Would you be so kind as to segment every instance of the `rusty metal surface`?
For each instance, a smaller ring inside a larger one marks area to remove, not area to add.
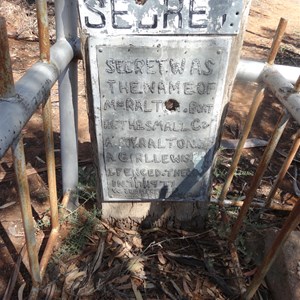
[[[40,61],[49,63],[50,61],[50,48],[49,29],[48,18],[47,5],[47,1],[45,0],[36,0],[37,13],[38,27],[39,40],[40,56]]]
[[[260,162],[252,181],[251,185],[248,191],[237,219],[233,227],[229,238],[229,242],[234,242],[242,225],[243,220],[250,206],[259,184],[265,171],[277,144],[289,119],[290,113],[299,122],[299,114],[300,104],[298,91],[300,87],[299,78],[296,83],[295,88],[290,84],[276,71],[272,65],[276,57],[287,23],[286,19],[281,19],[276,32],[268,59],[268,64],[264,69],[261,75],[261,79],[266,86],[270,88],[288,111],[282,115]],[[256,273],[250,286],[242,296],[242,299],[251,300],[255,293],[271,266],[291,231],[300,223],[300,202],[298,201],[289,216],[283,227],[276,238],[271,248],[265,257],[261,265]],[[289,155],[284,164],[271,191],[265,205],[270,207],[273,196],[279,183],[285,174],[299,147],[300,142],[298,130],[296,138],[290,151]]]
[[[0,17],[0,97],[7,98],[14,96],[15,92],[13,76],[12,72],[11,61],[9,51],[8,37],[7,36],[6,22],[4,17]]]
[[[233,226],[229,239],[233,243],[237,236],[242,225],[244,219],[247,213],[261,180],[264,173],[265,172],[273,154],[281,136],[286,126],[289,119],[289,114],[283,113],[279,120],[270,140],[266,149],[265,150],[263,155],[254,175],[249,189],[246,194],[246,198],[240,211],[236,221]]]
[[[45,274],[47,266],[53,252],[53,249],[57,243],[57,239],[59,235],[59,225],[57,228],[53,228],[53,224],[52,226],[52,229],[49,236],[46,247],[43,253],[40,263],[40,274],[41,278],[43,278]],[[53,219],[53,218],[54,217],[50,218]]]
[[[41,61],[49,63],[50,61],[50,46],[49,31],[48,16],[47,5],[47,1],[43,0],[36,0],[35,2],[37,10],[38,29],[39,35],[40,56]]]
[[[52,111],[51,98],[50,95],[48,99],[43,107],[43,122],[44,126],[45,146],[46,155],[47,163],[47,169],[49,192],[51,215],[52,227],[56,229],[59,227],[58,216],[57,190],[56,181],[55,155],[54,154],[54,142],[52,124]],[[36,0],[37,12],[39,35],[40,55],[40,59],[45,62],[50,63],[50,45],[49,32],[47,10],[47,0]]]
[[[238,207],[242,207],[244,203],[245,202],[241,200],[237,200],[225,199],[222,203],[223,207],[231,207],[233,206]],[[271,203],[269,207],[267,207],[273,210],[287,211],[291,211],[293,208],[293,206],[291,205],[283,205],[275,203]],[[250,206],[254,208],[266,208],[266,203],[261,199],[254,199],[251,203],[251,205]],[[211,198],[210,201],[212,203],[220,205],[219,204],[219,199],[215,198]]]
[[[32,211],[30,197],[29,187],[27,175],[23,140],[21,134],[14,142],[12,145],[12,151],[14,163],[14,168],[17,181],[18,192],[21,210],[27,250],[29,260],[29,264],[33,288],[29,296],[29,299],[37,299],[37,293],[39,285],[41,282],[40,270],[38,258],[38,248]],[[1,49],[5,55],[1,56],[5,61],[0,63],[4,63],[4,68],[1,68],[0,74],[3,71],[7,72],[4,78],[0,78],[1,80],[3,79],[4,88],[1,92],[3,96],[9,96],[13,97],[15,92],[10,61],[6,31],[6,28],[2,18],[0,20],[0,35],[5,38],[4,42],[0,39],[0,45],[2,42],[5,49]],[[8,102],[16,100],[15,98],[11,98]],[[9,133],[11,133],[13,129],[9,129]],[[7,98],[3,98],[4,103]],[[13,112],[17,114],[17,111]]]
[[[169,34],[178,34],[182,35],[187,34],[193,34],[197,35],[201,34],[230,35],[237,34],[239,31],[243,5],[243,1],[239,0],[213,1],[191,0],[180,0],[176,1],[166,0],[162,1],[158,0],[144,1],[143,5],[134,0],[103,0],[99,1],[93,0],[79,0],[79,9],[81,24],[82,28],[93,36],[101,34],[117,35],[140,34],[150,35]]]
[[[26,73],[16,84],[16,96],[12,95],[9,91],[14,91],[12,77],[6,76],[11,81],[10,85],[6,84],[5,80],[1,81],[8,89],[2,96],[11,96],[9,99],[5,98],[0,98],[0,107],[3,117],[1,120],[0,143],[0,158],[4,155],[9,146],[13,143],[13,150],[14,162],[17,178],[23,220],[31,273],[33,285],[28,299],[37,299],[41,279],[44,275],[46,267],[57,239],[59,226],[58,215],[57,196],[55,172],[54,149],[54,145],[52,127],[52,116],[51,101],[47,100],[51,88],[60,75],[70,63],[78,46],[75,38],[70,41],[61,38],[50,50],[50,45],[48,29],[47,10],[46,0],[37,1],[37,5],[40,48],[40,58],[43,63],[37,63],[31,68]],[[38,250],[36,242],[34,225],[30,203],[29,190],[27,179],[23,145],[22,140],[18,138],[21,130],[34,112],[41,103],[45,103],[43,110],[48,177],[52,228],[49,239],[42,257],[40,266],[38,262]],[[1,42],[1,44],[6,52],[2,55],[8,64],[1,65],[2,69],[10,75],[11,73],[10,65],[9,54],[6,44]],[[76,23],[73,18],[64,18],[65,21],[75,25],[72,29],[75,33],[77,28]],[[4,29],[0,29],[1,38],[6,38]],[[62,10],[66,8],[65,3],[60,0]],[[75,1],[72,1],[71,6],[76,7]],[[1,20],[1,26],[4,26],[2,19]]]
[[[287,157],[278,174],[270,192],[266,200],[266,207],[271,208],[272,204],[272,199],[274,196],[276,192],[279,185],[283,179],[291,164],[294,158],[297,153],[300,146],[300,130],[298,130],[298,131],[292,146]]]
[[[44,105],[42,114],[43,118],[44,132],[45,147],[47,166],[47,174],[48,180],[51,224],[52,228],[49,238],[40,263],[40,269],[41,279],[44,276],[47,265],[52,253],[57,240],[59,227],[57,194],[56,175],[53,132],[52,127],[52,111],[51,98],[50,95]],[[50,45],[47,10],[47,0],[36,0],[39,36],[40,56],[41,61],[48,63],[50,62]]]
[[[260,84],[257,88],[256,94],[250,108],[246,122],[244,126],[243,131],[236,150],[231,164],[226,177],[224,185],[223,185],[221,193],[219,197],[219,205],[223,207],[223,201],[225,200],[227,193],[229,189],[234,176],[235,171],[238,165],[240,158],[242,154],[243,148],[251,129],[256,113],[264,97],[264,90]]]
[[[300,201],[297,201],[293,210],[289,215],[282,228],[276,237],[271,247],[257,271],[251,283],[246,292],[241,299],[249,300],[254,298],[253,297],[258,288],[278,255],[283,245],[287,240],[291,232],[297,227],[300,222]]]
[[[58,210],[57,197],[56,174],[55,162],[54,147],[54,141],[52,127],[52,109],[50,97],[49,99],[43,108],[43,116],[44,130],[45,148],[47,164],[47,171],[48,181],[49,193],[52,225],[55,229],[59,226],[58,221]]]
[[[280,48],[280,44],[283,38],[287,24],[287,20],[283,18],[281,18],[278,25],[275,35],[274,35],[272,44],[270,52],[268,56],[267,63],[271,65],[273,65],[279,49]]]
[[[69,202],[71,197],[71,193],[69,192],[68,192],[64,194],[62,200],[61,199],[61,204],[62,208],[67,208]]]
[[[236,150],[227,176],[219,198],[220,200],[220,206],[222,206],[222,203],[225,199],[231,183],[237,166],[241,156],[243,147],[248,136],[253,123],[254,118],[256,114],[258,108],[264,96],[264,90],[263,85],[262,83],[258,86],[256,95],[250,109],[243,131],[242,136],[240,139],[238,146]],[[275,34],[273,38],[272,45],[268,57],[267,61],[269,65],[272,65],[278,52],[285,30],[287,24],[286,20],[282,18],[279,23]]]
[[[30,199],[29,187],[26,172],[26,165],[25,158],[23,140],[21,136],[17,141],[14,142],[12,146],[14,162],[14,167],[16,175],[19,196],[24,228],[25,234],[27,251],[28,251],[30,267],[33,286],[38,286],[41,282],[40,271],[38,257],[38,252],[36,239],[35,234],[35,228]]]

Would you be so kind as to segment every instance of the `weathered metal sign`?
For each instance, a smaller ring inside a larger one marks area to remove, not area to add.
[[[92,110],[94,117],[94,141],[97,147],[98,170],[101,178],[102,194],[101,199],[110,201],[173,200],[207,200],[209,194],[212,164],[216,147],[221,117],[225,103],[223,97],[232,37],[227,35],[238,33],[242,1],[218,1],[174,0],[136,1],[112,1],[79,0],[82,28],[87,32],[88,54],[92,92]]]
[[[82,28],[94,35],[103,34],[197,34],[237,34],[239,30],[240,20],[242,12],[242,0],[140,0],[79,0],[80,13]]]
[[[95,120],[104,200],[186,199],[184,200],[206,199],[210,184],[210,170],[213,158],[219,123],[223,107],[222,99],[230,39],[203,39],[190,37],[180,40],[169,37],[159,41],[155,38],[131,38],[131,45],[121,46],[119,37],[106,42],[91,38],[89,42],[91,71],[92,75]]]

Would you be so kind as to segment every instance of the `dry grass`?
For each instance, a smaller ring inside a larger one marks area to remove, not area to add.
[[[0,5],[0,15],[6,17],[7,24],[8,36],[11,38],[30,41],[38,41],[38,29],[36,15],[36,10],[35,5],[30,5],[25,1],[16,1],[1,0]],[[50,36],[51,40],[55,38],[54,22],[54,7],[53,3],[49,3],[49,18]]]

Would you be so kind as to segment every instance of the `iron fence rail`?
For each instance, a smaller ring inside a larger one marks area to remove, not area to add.
[[[0,126],[0,158],[2,158],[19,134],[39,105],[43,103],[55,83],[74,57],[80,57],[80,39],[72,40],[60,39],[50,48],[50,63],[37,62],[30,68],[26,72],[19,81],[15,82],[15,96],[2,94],[0,94],[0,109],[1,113]],[[280,76],[283,88],[289,95],[289,101],[290,105],[289,110],[293,111],[293,116],[298,119],[298,124],[300,118],[293,103],[300,104],[300,95],[293,91],[293,87],[292,83],[296,81],[294,74],[300,72],[300,68],[292,68],[291,73],[289,67],[285,71],[281,73],[281,68],[275,65],[271,67],[268,66],[264,68],[265,64],[256,62],[245,63],[245,60],[241,60],[239,66],[240,70],[237,75],[237,79],[246,79],[250,81],[255,81],[259,77],[256,72],[251,72],[252,68],[263,71],[264,72],[259,74],[265,78],[272,73],[272,76]],[[266,80],[266,84],[272,88],[271,78]],[[281,74],[286,75],[288,72],[291,78],[288,79]],[[2,86],[8,87],[6,83],[2,81]],[[7,71],[3,70],[3,74],[10,74]],[[259,69],[255,68],[256,64],[259,64]],[[68,117],[62,120],[69,121]],[[5,65],[1,63],[2,67]],[[3,47],[4,45],[1,41]]]
[[[40,55],[40,61],[30,68],[14,87],[6,28],[5,19],[0,17],[0,42],[0,61],[0,80],[0,110],[3,117],[1,121],[0,146],[0,159],[11,145],[16,176],[27,249],[29,258],[29,264],[32,280],[32,286],[29,299],[37,299],[40,285],[53,250],[59,231],[58,209],[54,149],[54,143],[52,127],[52,112],[51,101],[49,97],[51,89],[55,82],[59,79],[59,97],[64,100],[60,104],[61,127],[65,128],[61,132],[62,150],[63,179],[72,177],[71,183],[63,190],[76,190],[78,177],[77,154],[77,63],[74,59],[75,55],[74,46],[78,46],[77,33],[77,16],[76,1],[56,1],[56,14],[60,16],[57,22],[57,43],[50,49],[47,7],[47,0],[36,0],[39,35]],[[43,109],[43,119],[49,193],[49,197],[52,229],[40,262],[38,258],[38,253],[33,216],[31,206],[23,141],[21,130],[36,110],[42,103]]]
[[[251,183],[236,220],[232,227],[228,240],[230,248],[234,244],[248,212],[261,181],[281,136],[291,115],[300,126],[300,96],[299,92],[300,88],[300,75],[296,82],[295,87],[289,82],[272,66],[275,60],[287,24],[287,20],[281,19],[274,37],[267,63],[259,77],[260,82],[244,127],[243,132],[234,156],[219,198],[219,203],[224,220],[228,222],[224,206],[224,202],[242,153],[243,146],[252,126],[253,121],[259,107],[264,97],[264,88],[268,87],[272,93],[276,96],[283,106],[284,110],[275,128],[258,166],[254,175]],[[251,300],[274,261],[278,255],[280,249],[287,239],[291,231],[294,230],[300,221],[300,201],[297,201],[288,218],[276,237],[270,249],[264,258],[262,263],[259,267],[250,285],[244,293],[241,289],[242,299]],[[279,173],[279,175],[272,188],[264,206],[267,207],[272,207],[272,198],[276,191],[278,185],[283,178],[299,147],[299,130],[288,156]],[[238,262],[236,264],[238,270],[239,269]]]
[[[40,105],[45,102],[51,89],[63,71],[68,65],[73,58],[74,52],[72,45],[66,40],[59,41],[51,48],[50,63],[38,62],[31,67],[15,85],[15,96],[5,97],[1,96],[0,101],[0,109],[1,113],[0,126],[0,158],[2,158],[13,142],[19,135],[30,118]]]
[[[58,81],[59,88],[60,110],[60,126],[61,152],[62,174],[63,193],[70,193],[71,197],[67,207],[70,209],[74,209],[78,204],[78,200],[76,192],[76,188],[78,183],[78,150],[77,139],[78,129],[78,85],[77,60],[75,54],[81,51],[79,51],[74,47],[73,58],[64,69]],[[78,26],[77,0],[55,0],[56,40],[67,40],[73,43],[73,46],[80,46],[79,45],[77,37]]]
[[[0,16],[0,30],[1,28],[0,35],[0,95],[7,98],[11,97],[15,95],[14,83],[9,50],[8,39],[6,27],[6,23],[5,18]]]
[[[281,75],[276,68],[267,65],[264,69],[261,75],[261,79],[264,83],[266,87],[272,91],[272,92],[281,103],[284,106],[297,122],[300,126],[300,95],[296,88]],[[298,75],[299,77],[299,72]]]
[[[237,75],[237,79],[243,81],[256,82],[260,80],[260,77],[266,65],[264,62],[260,62],[246,59],[241,59],[239,62],[238,66]],[[293,84],[295,84],[298,76],[300,72],[300,68],[295,66],[280,65],[274,64],[274,69],[278,71],[287,81]]]

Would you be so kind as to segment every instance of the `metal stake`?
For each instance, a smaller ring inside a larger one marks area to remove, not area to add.
[[[275,35],[273,38],[272,46],[271,47],[267,62],[269,65],[273,65],[279,49],[282,40],[286,29],[287,24],[287,20],[283,18],[281,18],[278,25]]]
[[[27,252],[28,252],[31,274],[34,290],[38,289],[41,282],[39,262],[38,261],[38,252],[35,234],[34,222],[33,218],[30,198],[29,187],[26,172],[26,166],[23,141],[22,136],[13,143],[12,147],[14,162],[14,167],[18,186],[18,190],[20,201],[23,223],[25,233]],[[34,300],[34,297],[30,298]]]
[[[233,227],[231,234],[229,238],[229,242],[233,242],[235,239],[242,224],[243,219],[247,212],[250,206],[256,191],[256,189],[259,184],[264,171],[271,158],[279,139],[278,136],[280,137],[287,122],[288,119],[285,114],[278,123],[277,130],[275,130],[267,148],[264,153],[263,158],[257,170],[247,196],[241,209],[236,222]],[[272,65],[278,52],[283,35],[287,24],[287,20],[281,18],[276,31],[270,51],[267,62],[270,65]],[[222,206],[231,182],[236,167],[240,158],[242,152],[236,153],[243,150],[237,148],[234,158],[234,164],[235,165],[231,166],[229,176],[228,174],[229,183],[226,181],[221,193],[222,198],[220,199],[222,208]],[[242,142],[247,138],[249,132],[253,122],[257,109],[253,108],[254,116],[251,109],[246,123],[244,131],[247,136],[243,136],[240,141],[241,146],[243,146]],[[254,101],[255,105],[259,100],[261,101],[263,96],[259,93],[264,91],[262,89],[257,95]]]
[[[269,209],[272,203],[272,199],[274,196],[278,187],[278,186],[283,179],[291,164],[295,156],[296,155],[300,145],[300,130],[298,130],[297,134],[294,141],[287,158],[286,159],[274,183],[266,201],[266,207]]]
[[[77,143],[78,112],[78,100],[77,77],[77,61],[73,60],[60,76],[59,81],[60,114],[61,134],[61,149],[62,171],[63,194],[70,192],[71,196],[70,202],[68,204],[68,209],[75,209],[78,205],[77,189],[78,181],[78,147]],[[73,0],[55,0],[56,16],[56,30],[57,40],[67,40],[71,41],[77,39],[77,1]],[[65,18],[59,18],[62,14]]]
[[[257,92],[250,109],[249,114],[244,127],[241,139],[240,139],[236,150],[234,155],[233,160],[231,165],[219,198],[220,206],[223,207],[223,203],[225,199],[231,183],[236,169],[242,153],[243,147],[248,136],[253,123],[253,121],[259,106],[264,97],[264,90],[262,85],[258,85]],[[281,18],[279,23],[275,34],[267,61],[268,65],[273,65],[281,43],[287,24],[287,19]]]
[[[4,17],[0,17],[0,96],[3,97],[7,98],[11,97],[15,95],[15,92],[13,76],[9,51],[8,37],[7,36],[6,22]]]
[[[40,271],[38,260],[38,255],[37,244],[35,234],[34,222],[32,213],[29,188],[26,172],[26,166],[23,141],[22,137],[20,135],[12,144],[12,151],[14,162],[14,166],[18,188],[19,197],[26,242],[33,287],[28,298],[33,300],[37,298],[39,286],[41,282]],[[2,80],[0,82],[0,95],[7,97],[14,97],[15,91],[8,45],[7,33],[5,19],[0,17],[0,74]]]
[[[252,299],[256,291],[260,285],[265,276],[278,255],[281,248],[287,240],[289,235],[297,226],[300,222],[300,201],[297,201],[294,208],[285,222],[282,228],[278,234],[270,249],[264,259],[261,265],[258,269],[251,284],[246,292],[242,298],[246,300]]]
[[[264,97],[264,90],[260,84],[257,89],[257,92],[252,103],[243,131],[242,135],[240,139],[237,147],[229,170],[223,187],[219,198],[219,205],[223,207],[226,196],[233,178],[236,169],[242,154],[243,148],[248,136],[250,131],[257,111]]]
[[[45,146],[47,165],[47,170],[49,191],[49,195],[52,229],[44,252],[40,263],[41,273],[41,277],[43,278],[49,260],[52,253],[59,230],[58,207],[57,196],[56,175],[53,134],[52,123],[52,112],[51,97],[49,96],[43,107],[43,120],[44,130]],[[36,0],[39,35],[40,56],[41,62],[50,63],[50,46],[49,31],[47,9],[47,0]]]
[[[243,220],[247,213],[261,180],[264,173],[265,172],[273,154],[281,136],[286,126],[289,119],[289,113],[283,113],[280,118],[275,129],[266,149],[265,150],[262,158],[257,168],[251,184],[246,196],[246,198],[240,211],[237,219],[233,227],[229,239],[231,243],[235,240],[242,225]]]

